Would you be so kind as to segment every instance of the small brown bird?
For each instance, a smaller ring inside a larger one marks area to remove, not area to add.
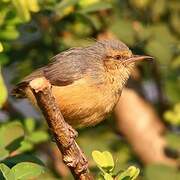
[[[86,47],[80,47],[72,48],[59,54],[52,58],[52,62],[44,67],[36,70],[31,74],[24,78],[16,87],[13,91],[13,94],[22,98],[28,97],[33,104],[37,104],[35,98],[28,85],[30,81],[38,77],[45,77],[52,84],[52,94],[54,95],[56,102],[60,108],[65,120],[74,127],[81,127],[95,125],[104,119],[113,109],[118,101],[124,86],[129,77],[131,70],[134,66],[135,62],[146,59],[153,59],[149,56],[143,56],[133,55],[130,49],[123,43],[117,40],[103,40],[95,43],[94,45]]]

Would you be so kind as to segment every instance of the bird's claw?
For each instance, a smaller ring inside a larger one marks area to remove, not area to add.
[[[78,166],[77,171],[78,175],[79,174],[81,173],[88,168],[88,162],[83,153],[80,152],[81,155],[79,155],[75,157],[69,157],[68,155],[64,155],[63,160],[68,167],[70,167],[74,168]]]
[[[73,128],[71,128],[73,127],[68,124],[67,125],[67,129],[68,129],[70,133],[70,137],[74,139],[74,138],[78,137],[78,132]]]

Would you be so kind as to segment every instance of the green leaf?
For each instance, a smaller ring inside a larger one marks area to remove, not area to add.
[[[26,154],[18,154],[18,155],[6,158],[7,159],[3,160],[4,163],[10,166],[13,166],[19,163],[26,162],[30,162],[41,165],[42,166],[44,166],[43,162],[35,156],[34,155]]]
[[[106,173],[104,175],[104,179],[107,180],[113,180],[114,179],[110,174]]]
[[[56,14],[60,17],[58,18],[62,18],[68,15],[74,11],[74,5],[77,4],[78,0],[63,0],[55,6],[55,10]]]
[[[26,22],[30,20],[31,16],[28,8],[28,4],[26,0],[12,0],[13,3],[16,9],[16,10],[21,18],[23,22],[24,20]]]
[[[5,149],[0,147],[0,161],[1,161],[9,156],[9,151]]]
[[[0,67],[2,64],[2,66],[6,64],[7,63],[9,59],[8,55],[7,55],[4,53],[0,53]]]
[[[0,39],[8,40],[12,40],[16,39],[19,35],[19,33],[16,28],[15,26],[8,26],[4,29],[1,29],[0,32]]]
[[[19,152],[24,152],[32,150],[34,146],[32,142],[31,142],[26,139],[22,141],[21,144],[21,145],[18,149]]]
[[[114,161],[112,156],[110,152],[106,151],[105,151],[101,153],[103,154],[103,155],[106,159],[107,165],[108,163],[107,167],[109,168],[112,168],[113,170],[114,166]]]
[[[2,108],[2,107],[6,101],[8,96],[7,90],[5,85],[3,79],[1,72],[1,66],[0,68],[0,92],[1,90],[0,95],[0,108]]]
[[[74,23],[70,26],[69,27],[69,31],[73,33],[75,36],[80,37],[86,37],[91,34],[92,30],[90,26],[87,26],[87,23],[80,21],[78,21]],[[72,41],[75,41],[75,39],[72,39]],[[83,31],[81,30],[84,29]]]
[[[175,104],[174,108],[171,110],[166,111],[164,114],[164,116],[165,120],[173,125],[177,125],[176,126],[180,125],[180,102],[176,104]]]
[[[11,172],[13,172],[15,176],[15,179],[22,180],[28,179],[32,178],[31,179],[36,177],[45,172],[45,168],[44,167],[34,163],[28,162],[21,162],[23,163],[18,163],[18,164],[12,167]]]
[[[171,167],[164,165],[159,165],[155,164],[157,165],[148,165],[145,169],[145,179],[150,180],[176,180],[180,179],[180,174],[176,168]]]
[[[31,118],[26,118],[28,119],[25,119],[24,123],[25,121],[25,128],[27,129],[28,133],[30,133],[34,131],[35,127],[35,120]]]
[[[85,0],[79,0],[78,3],[79,6],[83,8],[86,7],[90,6],[91,5],[99,2],[101,0],[93,0],[89,1]]]
[[[138,176],[140,172],[139,168],[133,167],[135,166],[130,166],[130,167],[119,175],[118,174],[117,180],[135,180]]]
[[[28,138],[29,141],[35,143],[35,144],[38,143],[42,142],[47,141],[49,137],[47,132],[45,131],[40,130],[32,132]]]
[[[12,173],[9,167],[2,163],[0,165],[0,169],[5,179],[6,180],[15,180],[15,175],[14,177],[13,171]]]
[[[94,160],[97,164],[99,167],[106,169],[110,171],[112,171],[112,170],[114,167],[114,162],[111,154],[107,151],[102,152],[98,151],[93,151],[92,154],[92,156]]]
[[[0,9],[0,26],[2,26],[5,22],[6,16],[9,10],[8,8],[4,8]]]
[[[1,42],[0,43],[0,52],[4,51],[3,50],[3,46]]]
[[[21,142],[24,136],[24,131],[22,126],[21,123],[17,122],[11,122],[6,124],[5,124],[1,126],[0,131],[0,147],[6,147],[7,150],[12,151],[16,149],[20,146],[20,142]]]
[[[61,2],[56,5],[56,9],[58,10],[62,10],[70,6],[72,6],[76,4],[77,4],[78,0],[62,0]]]
[[[12,0],[1,0],[6,3]]]
[[[28,9],[33,12],[37,12],[41,9],[40,8],[38,4],[38,1],[36,0],[26,0],[27,2]]]
[[[180,125],[180,115],[177,116],[176,114],[171,111],[167,111],[164,113],[164,117],[166,121],[173,125]]]
[[[111,9],[112,7],[110,3],[104,2],[98,2],[96,3],[88,5],[90,6],[85,7],[82,9],[77,12],[84,13],[90,13],[102,10]]]

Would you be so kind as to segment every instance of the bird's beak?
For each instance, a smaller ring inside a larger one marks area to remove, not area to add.
[[[153,60],[154,58],[150,56],[142,55],[133,55],[131,58],[127,59],[123,62],[128,63],[129,63],[141,61],[146,60]]]

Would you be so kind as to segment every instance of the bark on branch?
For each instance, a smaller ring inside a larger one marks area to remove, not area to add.
[[[75,140],[77,133],[70,125],[65,122],[63,117],[59,109],[51,92],[51,84],[44,78],[36,78],[29,83],[29,85],[37,101],[38,105],[40,108],[53,134],[56,141],[56,143],[63,156],[63,160],[66,165],[68,166],[72,173],[75,179],[85,180],[92,179],[94,179],[90,176],[88,168],[88,162],[82,151],[79,147]]]

